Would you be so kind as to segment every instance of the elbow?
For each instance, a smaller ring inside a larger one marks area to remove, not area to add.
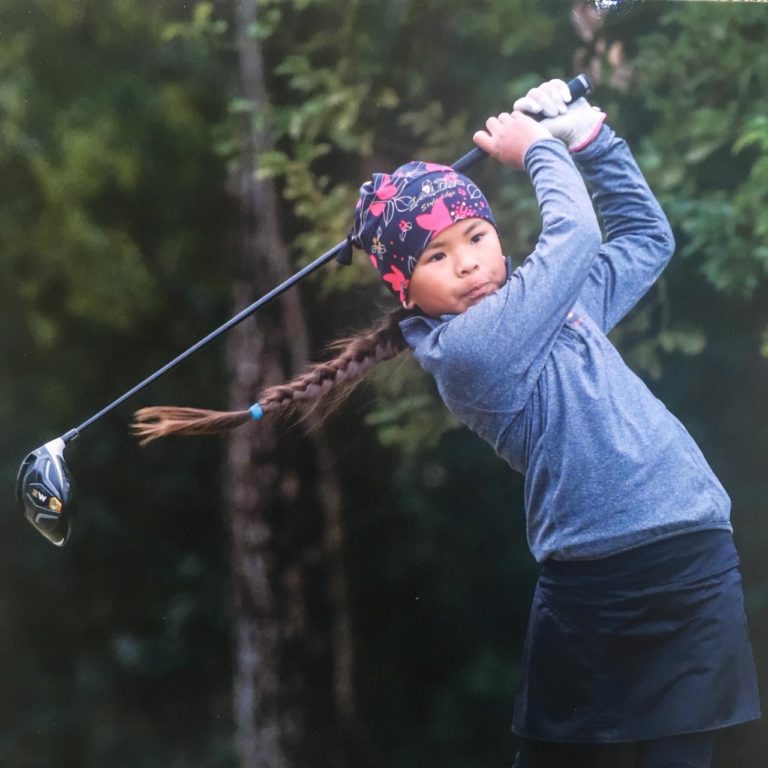
[[[665,235],[666,240],[665,240],[668,253],[668,258],[671,258],[675,251],[676,247],[676,243],[675,239],[674,234],[671,227],[667,221],[667,225]]]
[[[658,227],[651,237],[656,244],[660,260],[666,263],[671,259],[675,251],[676,244],[673,232],[668,220],[664,217],[659,223]]]
[[[577,233],[578,232],[582,241],[582,248],[588,253],[595,254],[599,251],[603,244],[603,233],[601,229],[600,224],[594,209],[591,206],[587,209],[582,211],[580,215],[573,218],[572,225]]]
[[[602,232],[596,219],[595,218],[593,226],[588,229],[586,236],[589,250],[594,253],[598,252],[602,246],[603,242]]]
[[[642,219],[637,219],[623,227],[610,229],[607,234],[607,242],[618,247],[632,247],[641,249],[651,261],[663,267],[669,262],[675,251],[675,238],[669,222],[664,215],[660,214]]]
[[[603,242],[602,233],[597,219],[594,215],[586,218],[578,224],[582,242],[582,247],[585,252],[589,254],[597,254],[602,246]]]

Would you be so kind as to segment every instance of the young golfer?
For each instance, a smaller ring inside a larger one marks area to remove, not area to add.
[[[707,768],[711,763],[717,730],[760,716],[728,496],[688,432],[623,361],[606,336],[655,282],[673,252],[673,237],[665,217],[625,144],[604,122],[605,115],[581,99],[571,106],[565,83],[550,80],[515,103],[515,111],[490,118],[474,138],[477,145],[506,166],[526,170],[539,201],[543,226],[536,248],[516,270],[509,269],[488,202],[473,181],[448,167],[422,162],[408,163],[391,174],[376,174],[361,189],[350,240],[365,251],[402,306],[378,328],[352,339],[340,355],[287,384],[267,389],[250,411],[226,414],[151,407],[138,413],[137,431],[146,440],[175,432],[188,434],[223,429],[300,402],[311,405],[336,388],[359,380],[372,364],[410,347],[419,364],[434,377],[445,405],[524,477],[528,544],[541,569],[529,621],[512,730],[522,738],[516,768],[611,766],[617,768]],[[519,111],[543,112],[548,118],[538,123]],[[584,182],[591,187],[604,238]]]

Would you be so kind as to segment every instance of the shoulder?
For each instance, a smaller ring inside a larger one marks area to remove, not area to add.
[[[415,314],[399,323],[404,338],[422,367],[433,372],[443,364],[448,363],[452,366],[477,366],[484,361],[495,336],[506,305],[511,278],[501,288],[460,314],[448,314],[435,318]]]
[[[434,372],[436,363],[445,359],[446,355],[451,357],[451,349],[447,349],[443,338],[444,332],[457,315],[444,315],[438,318],[433,318],[419,314],[415,314],[399,322],[401,331],[406,342],[423,368],[430,371]]]
[[[433,331],[445,323],[449,321],[452,316],[447,315],[442,318],[431,318],[419,313],[415,313],[407,317],[399,322],[399,326],[406,342],[410,348],[415,350]]]

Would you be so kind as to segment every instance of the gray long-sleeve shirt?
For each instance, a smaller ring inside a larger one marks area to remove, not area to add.
[[[535,250],[500,289],[460,315],[414,316],[401,322],[402,333],[422,367],[433,375],[445,404],[458,418],[487,441],[515,469],[524,474],[528,543],[535,558],[584,559],[603,557],[679,533],[710,528],[730,529],[730,500],[689,433],[626,365],[606,336],[655,281],[673,253],[674,244],[669,225],[623,140],[605,125],[596,140],[575,157],[601,215],[606,235],[604,244],[594,210],[582,178],[565,148],[556,140],[538,141],[526,153],[526,167],[539,201],[544,226]]]

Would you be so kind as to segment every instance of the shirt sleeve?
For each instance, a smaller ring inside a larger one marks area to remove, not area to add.
[[[637,165],[626,143],[605,124],[596,140],[584,150],[574,154],[574,158],[593,194],[593,201],[603,223],[605,240],[585,282],[579,299],[582,306],[605,333],[609,332],[635,305],[657,279],[674,252],[674,238],[667,219]]]
[[[600,228],[583,180],[566,149],[558,140],[537,141],[526,154],[526,170],[530,175],[539,204],[543,227],[535,249],[513,273],[503,287],[462,313],[435,327],[418,342],[414,351],[421,365],[435,376],[441,394],[450,407],[451,402],[484,409],[515,410],[521,408],[531,386],[522,386],[524,379],[535,380],[570,310],[580,295],[601,244]]]

